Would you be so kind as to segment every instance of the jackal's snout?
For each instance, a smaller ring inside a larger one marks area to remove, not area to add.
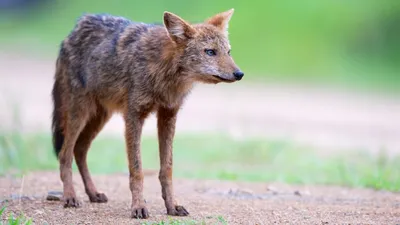
[[[243,78],[244,74],[241,70],[237,70],[233,72],[233,76],[234,76],[236,80],[241,80]]]

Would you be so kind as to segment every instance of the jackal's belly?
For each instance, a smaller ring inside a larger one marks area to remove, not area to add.
[[[97,99],[100,104],[109,111],[112,112],[124,112],[126,108],[127,104],[127,95],[126,91],[122,88],[117,90],[113,89],[109,90],[108,88],[102,88],[102,90],[98,90],[96,94]]]

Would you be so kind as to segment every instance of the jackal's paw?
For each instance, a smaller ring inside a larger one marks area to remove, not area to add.
[[[146,207],[142,206],[143,207],[132,207],[132,211],[131,216],[132,218],[141,219],[146,219],[150,216],[149,215],[148,211]]]
[[[168,215],[177,216],[188,216],[189,214],[189,213],[183,206],[177,205],[178,206],[174,206],[176,207],[174,208],[167,209],[167,213]]]
[[[64,200],[64,208],[68,208],[72,207],[77,208],[81,206],[80,200],[79,202],[76,197],[66,197]]]
[[[95,194],[91,194],[90,193],[89,198],[92,203],[106,203],[108,200],[107,196],[103,193],[96,193]]]

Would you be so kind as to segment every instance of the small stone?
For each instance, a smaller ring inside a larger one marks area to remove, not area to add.
[[[47,196],[46,200],[51,201],[61,201],[63,194],[63,192],[59,191],[49,191]]]
[[[31,196],[22,195],[16,194],[11,194],[10,196],[11,200],[35,200],[35,198]]]
[[[254,193],[250,190],[244,189],[230,189],[228,193],[228,195],[239,198],[246,199],[253,198],[255,197]]]
[[[35,214],[40,215],[44,214],[44,212],[40,210],[35,210]]]
[[[273,195],[278,195],[278,192],[276,188],[270,186],[266,188],[268,190],[266,191],[270,191]]]
[[[301,195],[300,191],[296,190],[294,193],[294,195],[301,196]]]

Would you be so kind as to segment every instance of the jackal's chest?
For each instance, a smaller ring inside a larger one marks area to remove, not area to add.
[[[156,94],[155,101],[157,105],[168,108],[173,108],[180,107],[182,104],[184,100],[189,93],[192,87],[192,85],[188,85],[186,86],[181,86],[178,88],[174,88],[168,89],[163,92]]]
[[[154,102],[157,108],[160,107],[170,108],[174,108],[178,107],[182,104],[184,97],[185,96],[178,95],[174,95],[167,93],[162,94],[164,95],[158,95],[155,99],[154,97]]]

